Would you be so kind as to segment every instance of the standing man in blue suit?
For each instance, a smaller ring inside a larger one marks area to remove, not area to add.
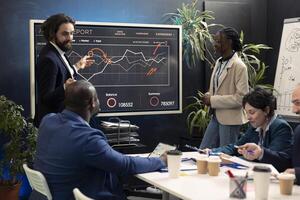
[[[78,70],[90,66],[94,61],[89,56],[85,56],[80,59],[80,61],[73,66],[65,55],[65,52],[71,50],[74,30],[75,21],[70,17],[63,14],[57,14],[48,18],[41,26],[41,30],[47,42],[46,46],[41,51],[38,58],[35,75],[37,90],[37,98],[35,118],[35,125],[38,127],[42,118],[47,114],[54,112],[54,113],[61,112],[64,108],[64,103],[63,105],[65,87],[69,84],[75,81]]]
[[[298,125],[294,131],[294,138],[293,155],[292,160],[293,158],[293,168],[290,168],[285,171],[285,172],[289,173],[297,175],[296,176],[296,182],[299,186],[300,184],[300,158],[299,154],[300,150],[300,125]],[[300,114],[300,84],[298,84],[294,90],[292,94],[292,105],[293,103],[292,111],[297,114]]]
[[[61,113],[52,113],[45,116],[40,125],[37,146],[36,158],[34,164],[34,168],[43,173],[46,178],[48,184],[54,200],[57,199],[73,199],[72,192],[73,188],[77,187],[85,194],[90,197],[96,199],[126,199],[119,178],[128,175],[153,171],[163,168],[166,164],[166,159],[165,155],[161,158],[147,158],[126,156],[112,149],[108,143],[104,134],[99,130],[90,127],[88,123],[91,118],[99,109],[99,102],[96,91],[92,84],[86,81],[77,81],[67,85],[65,93],[65,103],[66,109]]]

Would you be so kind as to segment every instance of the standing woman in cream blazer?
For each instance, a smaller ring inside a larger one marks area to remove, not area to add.
[[[208,148],[214,148],[236,142],[240,132],[240,126],[248,121],[242,106],[242,100],[244,95],[249,91],[247,67],[238,56],[237,52],[242,50],[242,46],[237,31],[230,27],[224,28],[217,32],[214,39],[214,50],[222,56],[217,61],[212,73],[209,90],[203,97],[203,104],[210,106],[213,114],[210,122],[206,130],[200,146],[201,149]]]

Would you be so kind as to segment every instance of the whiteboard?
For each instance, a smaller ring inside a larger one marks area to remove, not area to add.
[[[295,118],[298,116],[292,112],[292,107],[291,98],[292,92],[296,85],[296,84],[300,82],[300,18],[291,18],[289,19],[285,19],[284,22],[281,40],[280,48],[277,65],[276,72],[274,87],[279,93],[275,93],[277,97],[277,113],[287,117],[287,119],[291,118]]]

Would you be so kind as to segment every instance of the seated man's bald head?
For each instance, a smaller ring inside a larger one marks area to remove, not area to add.
[[[66,87],[65,92],[65,105],[67,109],[74,110],[83,110],[89,107],[93,101],[98,101],[97,95],[96,91],[94,87],[90,82],[82,80],[81,80],[74,82]]]

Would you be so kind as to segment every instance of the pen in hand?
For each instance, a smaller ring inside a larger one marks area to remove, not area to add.
[[[234,145],[234,148],[243,150],[243,148],[237,145]],[[250,154],[254,154],[254,151],[250,150],[247,150],[247,153]]]

